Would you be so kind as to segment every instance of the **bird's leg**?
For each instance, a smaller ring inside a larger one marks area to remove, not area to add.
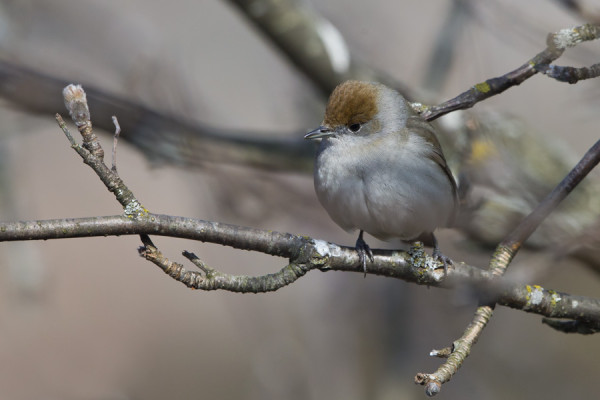
[[[432,257],[440,261],[444,264],[444,272],[447,276],[448,264],[452,265],[453,261],[447,256],[442,253],[439,248],[437,240],[435,236],[432,231],[431,236],[433,247]]]
[[[367,255],[371,262],[374,262],[373,254],[370,248],[363,238],[363,231],[361,229],[355,246],[357,253],[358,251],[360,265],[362,264],[365,278],[366,276],[367,269],[366,264],[366,259]]]

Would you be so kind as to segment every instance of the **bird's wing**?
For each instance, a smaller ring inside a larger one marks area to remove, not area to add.
[[[448,166],[440,144],[436,136],[436,132],[433,126],[428,122],[424,120],[418,115],[411,115],[407,120],[406,129],[413,132],[417,131],[421,133],[425,140],[432,145],[432,152],[428,154],[429,158],[438,164],[446,175],[451,183],[455,206],[455,211],[454,215],[456,216],[458,212],[459,200],[457,186],[456,182],[452,173]]]

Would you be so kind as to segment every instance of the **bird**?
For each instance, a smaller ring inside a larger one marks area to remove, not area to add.
[[[447,164],[433,126],[413,110],[407,100],[395,90],[379,83],[350,80],[338,85],[330,95],[321,125],[305,135],[304,139],[321,139],[315,158],[314,173],[314,187],[319,201],[334,222],[347,232],[360,231],[355,245],[365,276],[367,271],[366,258],[374,263],[373,252],[363,238],[364,232],[384,241],[396,238],[409,243],[420,241],[433,248],[433,257],[443,263],[445,273],[452,260],[440,251],[434,232],[436,228],[451,227],[457,217],[459,206],[457,184]]]

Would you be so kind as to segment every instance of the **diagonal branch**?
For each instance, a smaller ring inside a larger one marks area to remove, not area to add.
[[[549,34],[547,40],[547,48],[516,69],[496,78],[492,78],[477,84],[456,97],[436,106],[424,107],[421,114],[424,119],[430,121],[456,110],[471,108],[477,103],[497,94],[501,93],[510,88],[518,85],[537,73],[551,71],[550,64],[561,56],[566,48],[574,46],[582,42],[594,40],[600,38],[600,25],[587,24],[568,29],[563,29],[555,33]],[[577,75],[592,77],[594,71],[586,73],[580,71]]]
[[[533,233],[541,223],[560,203],[588,174],[600,161],[600,139],[590,148],[579,162],[548,196],[524,219],[520,223],[514,231],[509,234],[497,248],[490,262],[489,269],[492,275],[496,277],[502,276],[525,240]],[[433,374],[418,373],[415,378],[415,382],[426,386],[426,392],[430,397],[440,392],[442,384],[450,380],[452,376],[457,372],[492,316],[496,301],[478,307],[472,321],[465,330],[461,338],[454,342],[448,359]],[[575,320],[586,322],[586,318],[579,316]],[[447,351],[434,351],[436,353]]]

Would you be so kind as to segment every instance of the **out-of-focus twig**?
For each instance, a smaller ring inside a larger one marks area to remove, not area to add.
[[[571,12],[583,20],[589,22],[600,23],[600,12],[597,10],[593,10],[589,7],[585,5],[579,0],[554,0],[559,4],[567,10]]]
[[[94,113],[95,125],[108,132],[114,131],[112,116],[118,112],[122,133],[121,138],[141,150],[151,161],[182,166],[196,167],[208,162],[226,162],[232,164],[240,164],[273,170],[311,171],[315,147],[301,138],[305,132],[291,133],[281,133],[274,137],[262,133],[249,131],[239,132],[212,127],[205,124],[192,122],[160,112],[138,103],[115,96],[93,87],[86,85],[87,100]],[[63,110],[63,103],[58,95],[69,82],[5,61],[0,61],[0,95],[32,112],[47,114],[55,114]]]
[[[439,31],[435,43],[430,51],[430,60],[426,64],[426,71],[422,83],[422,87],[427,90],[433,92],[437,92],[441,89],[452,69],[452,65],[456,55],[460,36],[463,31],[471,11],[471,0],[453,0],[444,22]]]

